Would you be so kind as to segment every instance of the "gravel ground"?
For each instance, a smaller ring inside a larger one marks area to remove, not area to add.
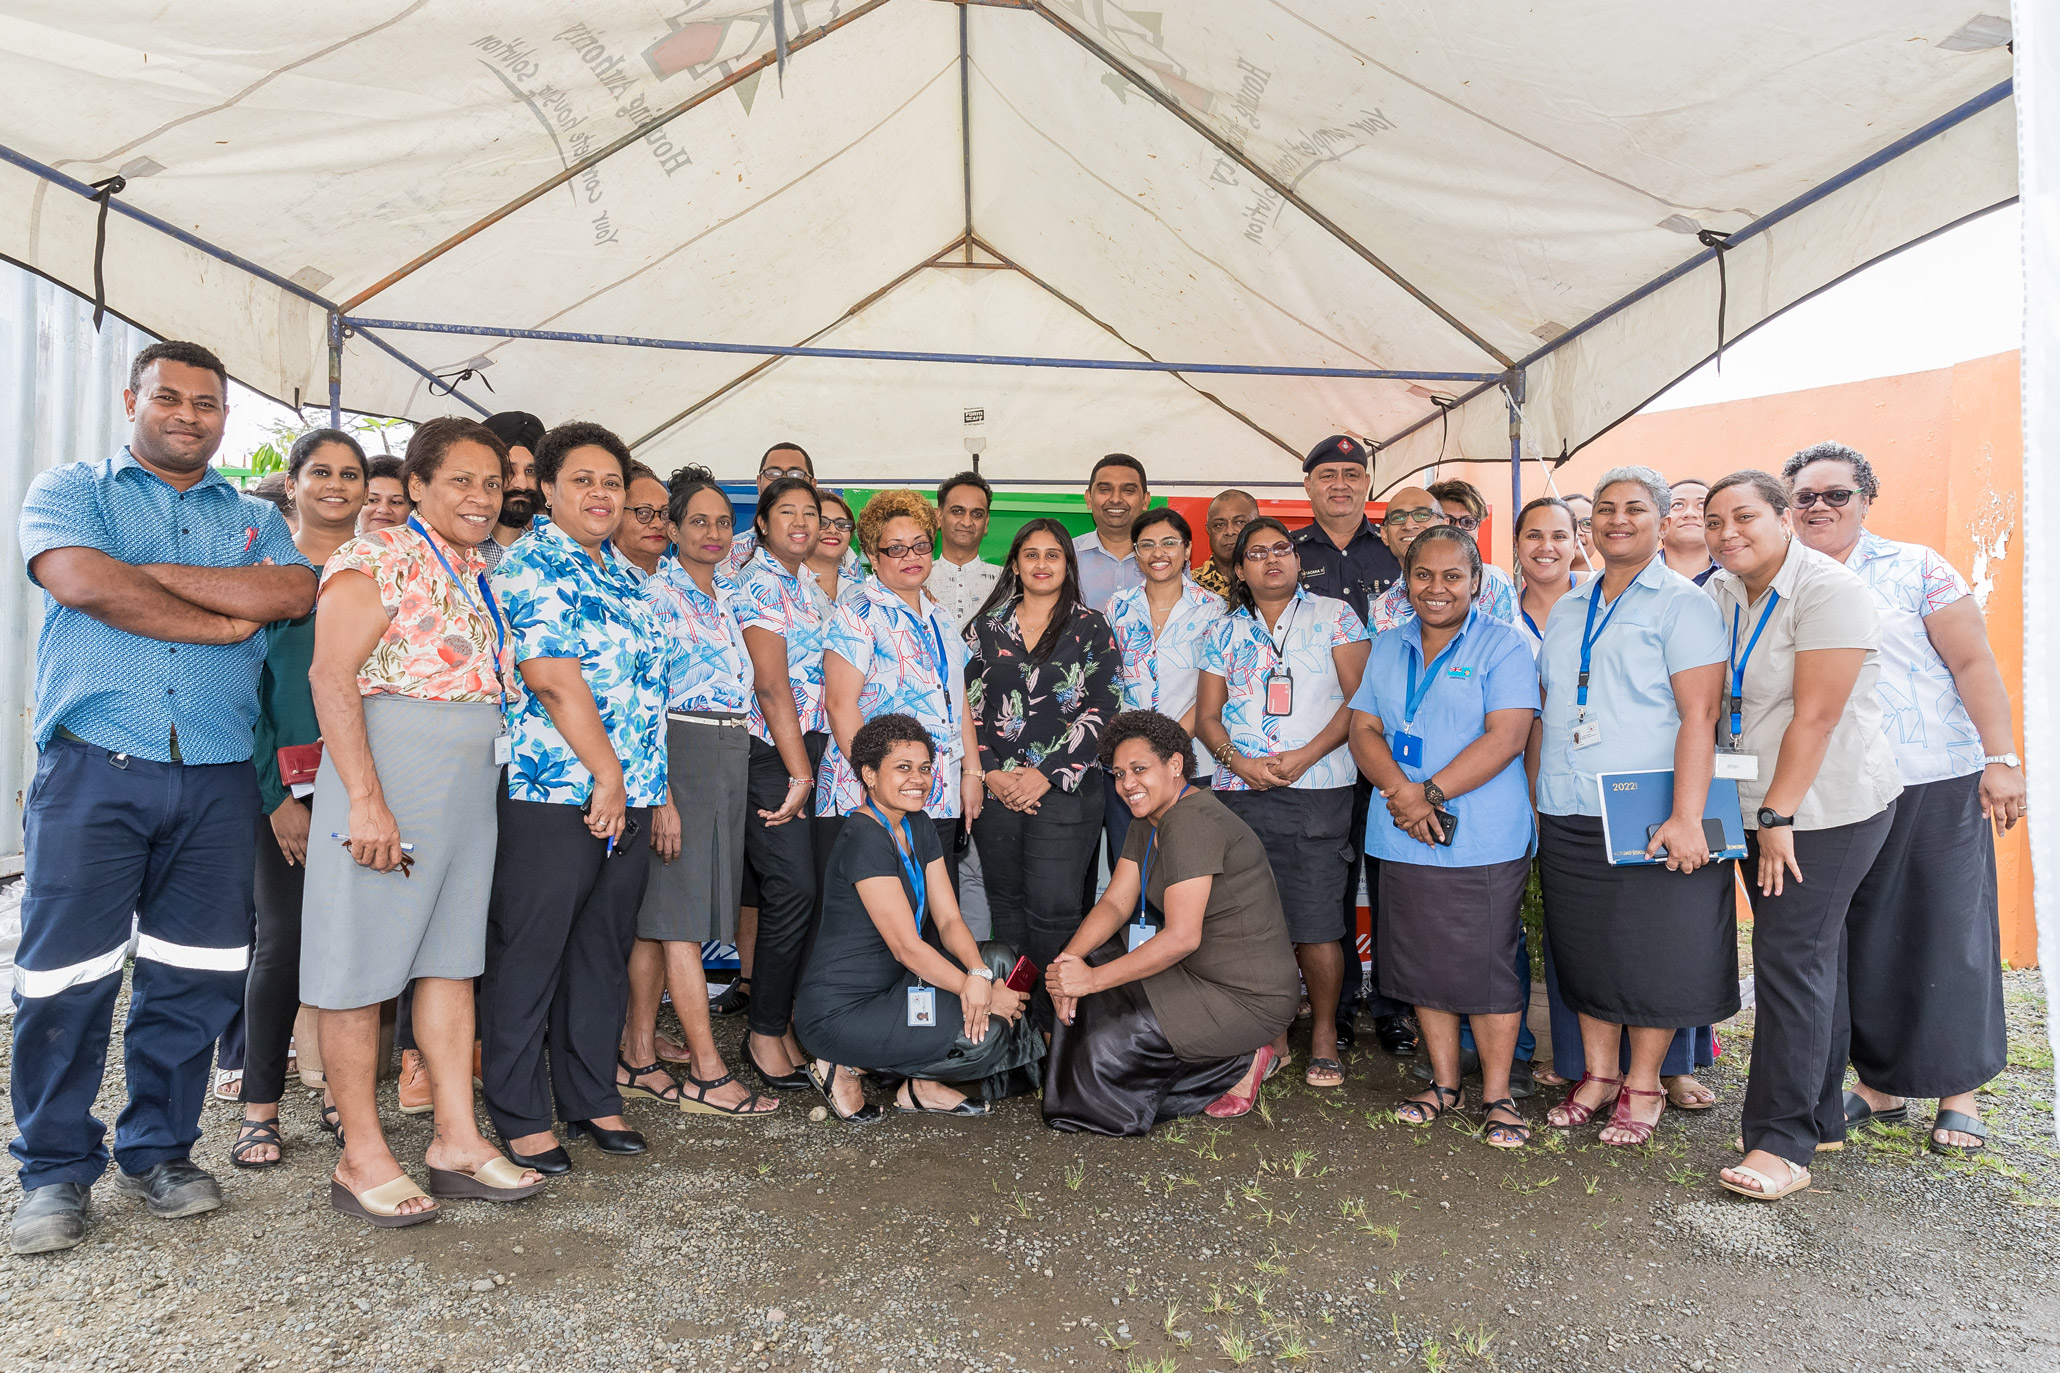
[[[865,1129],[809,1120],[806,1097],[759,1125],[630,1108],[655,1147],[635,1160],[574,1149],[576,1171],[514,1208],[452,1202],[434,1226],[378,1232],[328,1210],[325,1177],[335,1151],[297,1087],[286,1106],[287,1164],[254,1174],[226,1166],[238,1108],[211,1102],[197,1159],[223,1176],[228,1204],[201,1219],[161,1222],[103,1182],[88,1243],[66,1255],[1,1259],[0,1369],[701,1370],[1192,1370],[1276,1369],[1573,1370],[2016,1369],[2060,1369],[2060,1156],[2049,1130],[2052,1075],[2036,973],[2010,973],[2013,1060],[1985,1097],[1993,1152],[1972,1164],[1927,1155],[1920,1128],[1876,1130],[1818,1166],[1813,1190],[1774,1207],[1729,1196],[1712,1181],[1736,1132],[1751,1012],[1726,1031],[1717,1110],[1699,1117],[1671,1111],[1647,1148],[1603,1148],[1592,1126],[1511,1156],[1488,1149],[1465,1128],[1406,1129],[1390,1113],[1406,1092],[1401,1065],[1373,1048],[1353,1055],[1346,1090],[1318,1094],[1285,1073],[1255,1116],[1224,1126],[1184,1121],[1138,1141],[1062,1136],[1039,1127],[1034,1100],[1012,1102],[984,1122],[898,1117]],[[393,1113],[387,1124],[402,1159],[419,1161],[429,1126]],[[106,1119],[120,1109],[118,1065],[101,1100]],[[0,1213],[19,1199],[11,1174],[0,1185]]]

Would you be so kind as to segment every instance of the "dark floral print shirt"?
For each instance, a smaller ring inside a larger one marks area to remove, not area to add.
[[[1037,767],[1061,790],[1076,792],[1083,774],[1095,762],[1100,731],[1121,708],[1120,674],[1121,660],[1110,626],[1103,615],[1083,605],[1075,608],[1069,623],[1061,627],[1048,659],[1036,663],[1019,634],[1012,605],[975,618],[966,635],[972,654],[967,670],[967,702],[973,715],[982,771]]]

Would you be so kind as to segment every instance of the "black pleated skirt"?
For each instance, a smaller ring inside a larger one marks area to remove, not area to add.
[[[1877,858],[1852,898],[1847,920],[1846,996],[1851,1011],[1851,1062],[1867,1087],[1898,1096],[1939,1097],[1970,1091],[1996,1077],[2007,1061],[1995,856],[1992,832],[1981,812],[1978,774],[1906,788],[1897,801],[1894,822]]]
[[[1612,866],[1607,862],[1599,817],[1539,814],[1539,855],[1546,928],[1564,1001],[1579,1012],[1618,1025],[1661,1028],[1705,1027],[1730,1018],[1739,1010],[1734,861],[1710,862],[1690,875],[1668,870],[1663,864]]]
[[[1055,1130],[1119,1136],[1143,1136],[1159,1123],[1197,1114],[1238,1083],[1252,1063],[1253,1053],[1204,1062],[1188,1062],[1177,1057],[1161,1030],[1141,983],[1132,981],[1080,1000],[1072,1025],[1055,1023],[1047,1061],[1042,1108],[1045,1123]]]

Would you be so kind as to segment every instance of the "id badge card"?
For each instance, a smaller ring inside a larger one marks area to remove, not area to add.
[[[1739,781],[1756,781],[1758,777],[1758,755],[1720,748],[1716,751],[1714,774],[1715,778]]]
[[[1127,951],[1134,952],[1152,939],[1159,932],[1157,928],[1140,921],[1132,921],[1126,927]]]
[[[907,989],[907,1025],[911,1027],[932,1028],[936,1027],[936,988],[928,986],[914,986]]]
[[[1396,762],[1408,766],[1422,766],[1423,744],[1421,737],[1406,731],[1397,731],[1392,737],[1392,755]]]
[[[1599,721],[1581,720],[1574,725],[1570,736],[1572,748],[1577,750],[1594,746],[1601,741],[1602,733]]]
[[[512,761],[512,736],[504,733],[496,737],[494,741],[494,762],[497,767],[510,765]]]
[[[1293,680],[1291,676],[1276,672],[1267,677],[1265,682],[1264,713],[1265,717],[1285,717],[1293,712]]]

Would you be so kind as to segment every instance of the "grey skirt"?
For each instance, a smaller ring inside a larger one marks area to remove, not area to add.
[[[638,938],[678,942],[734,939],[744,872],[750,736],[739,715],[710,712],[670,712],[667,720],[668,777],[681,823],[681,852],[670,865],[651,854],[649,878],[637,919]]]
[[[326,750],[316,780],[306,866],[300,983],[302,1000],[321,1009],[352,1009],[391,1000],[418,976],[468,980],[483,970],[487,910],[497,843],[496,797],[501,783],[493,747],[503,725],[498,704],[441,702],[394,695],[373,695],[362,699],[367,737],[384,798],[412,852],[412,870],[380,873],[356,863],[331,833],[349,833],[349,803],[340,778]]]
[[[1459,869],[1389,860],[1379,864],[1377,951],[1380,991],[1388,997],[1421,1008],[1465,1015],[1518,1013],[1526,1007],[1527,987],[1515,968],[1521,925],[1520,905],[1530,869],[1529,857]]]

